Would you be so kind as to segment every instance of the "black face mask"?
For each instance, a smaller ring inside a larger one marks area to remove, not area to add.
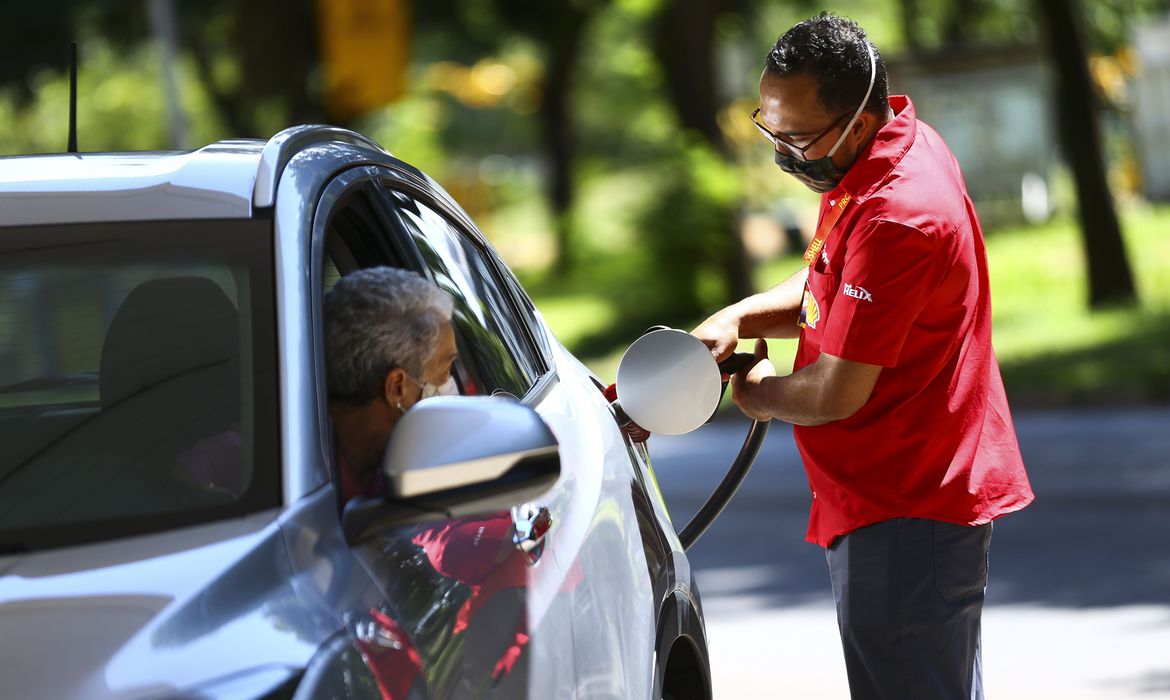
[[[841,181],[848,169],[841,169],[833,163],[831,156],[827,156],[811,161],[799,159],[776,150],[775,155],[775,161],[781,170],[792,175],[799,181],[813,191],[822,194],[833,190]]]
[[[832,162],[832,157],[843,143],[847,135],[861,114],[869,100],[876,77],[876,59],[871,46],[866,41],[866,47],[869,54],[871,71],[869,85],[859,106],[837,141],[825,156],[814,160],[804,160],[779,150],[775,150],[775,162],[783,171],[792,175],[811,190],[822,194],[833,190],[841,181],[851,165],[845,168],[839,168]]]

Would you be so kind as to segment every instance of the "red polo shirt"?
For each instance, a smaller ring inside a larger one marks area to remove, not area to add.
[[[796,426],[794,432],[808,475],[813,498],[807,540],[827,547],[837,537],[863,526],[897,517],[918,517],[970,525],[981,524],[1027,505],[1034,499],[1022,462],[991,340],[991,314],[987,266],[982,232],[955,159],[939,135],[917,119],[912,103],[904,95],[889,98],[895,118],[882,127],[837,188],[823,196],[821,217],[847,192],[853,197],[809,271],[804,326],[793,371],[814,362],[823,353],[883,367],[869,401],[851,418],[813,427]]]

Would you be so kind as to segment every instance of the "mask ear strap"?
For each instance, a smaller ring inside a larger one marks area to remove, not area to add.
[[[829,157],[833,156],[845,139],[854,124],[864,110],[872,93],[872,89],[876,78],[876,58],[871,45],[867,39],[865,42],[869,55],[871,66],[871,74],[868,88],[862,101],[849,123],[846,126],[838,140],[828,153]]]

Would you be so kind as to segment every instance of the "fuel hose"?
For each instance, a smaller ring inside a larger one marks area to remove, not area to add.
[[[749,429],[737,456],[722,480],[700,509],[679,532],[679,538],[684,550],[689,550],[719,516],[734,496],[751,469],[758,454],[769,427],[771,421],[754,421]],[[746,353],[737,353],[718,365],[721,373],[729,376],[754,363],[754,356]],[[726,381],[722,387],[726,391]]]

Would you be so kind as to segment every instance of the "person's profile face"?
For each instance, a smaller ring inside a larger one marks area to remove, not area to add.
[[[811,161],[826,156],[840,137],[850,115],[832,114],[826,111],[817,96],[817,84],[814,78],[805,72],[780,77],[769,71],[764,71],[760,83],[760,107],[755,119],[762,132],[766,130],[775,149],[784,154]],[[834,156],[834,163],[842,152],[844,146]]]
[[[429,354],[422,364],[422,371],[418,376],[414,376],[401,367],[390,370],[386,377],[385,404],[398,409],[398,414],[394,416],[395,423],[399,415],[422,399],[425,383],[439,388],[450,379],[457,352],[454,331],[449,321],[441,325],[438,337]]]
[[[423,366],[423,376],[418,379],[436,386],[444,384],[451,376],[454,362],[457,356],[457,350],[454,332],[450,321],[441,325],[439,337],[430,355]]]

